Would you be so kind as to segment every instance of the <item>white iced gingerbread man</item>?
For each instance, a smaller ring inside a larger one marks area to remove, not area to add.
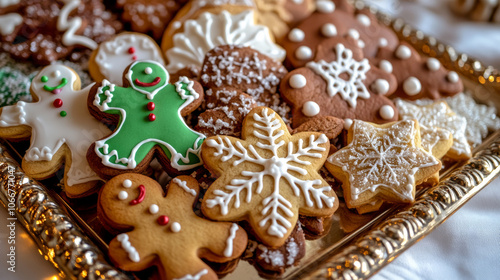
[[[86,159],[86,151],[92,143],[110,133],[108,128],[91,116],[86,106],[88,93],[92,85],[80,90],[81,81],[77,73],[70,68],[63,65],[52,65],[43,68],[39,74],[33,78],[30,90],[35,102],[27,103],[21,101],[14,105],[2,108],[0,115],[0,136],[7,138],[25,138],[31,136],[30,146],[23,158],[23,168],[27,174],[37,179],[43,179],[49,177],[57,171],[63,162],[65,162],[64,183],[65,192],[71,197],[78,197],[83,196],[95,189],[95,185],[100,179],[90,167]]]

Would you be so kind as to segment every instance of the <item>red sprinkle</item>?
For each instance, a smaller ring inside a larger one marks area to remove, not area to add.
[[[159,217],[158,217],[157,221],[159,225],[162,225],[163,226],[168,224],[169,220],[168,216],[163,215]]]
[[[133,55],[132,58],[132,60],[135,60],[133,61],[137,60],[137,56],[135,55]]]
[[[128,53],[131,54],[135,53],[135,48],[134,47],[130,47],[128,50]]]
[[[147,107],[147,108],[149,111],[153,111],[155,108],[155,103],[153,102],[148,102]]]
[[[140,203],[144,200],[145,196],[145,187],[144,185],[140,185],[139,188],[139,194],[137,198],[131,201],[130,200],[130,205],[135,205]]]
[[[150,113],[148,117],[149,121],[155,121],[156,119],[156,118],[155,114],[151,113]]]
[[[55,99],[53,103],[54,107],[59,108],[63,105],[63,101],[60,99]]]

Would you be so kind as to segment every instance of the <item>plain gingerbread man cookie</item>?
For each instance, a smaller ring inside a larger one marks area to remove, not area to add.
[[[120,173],[133,172],[142,173],[148,166],[154,155],[164,167],[174,172],[179,172],[194,168],[202,164],[199,154],[205,136],[189,128],[182,117],[193,111],[200,104],[203,97],[203,90],[200,84],[183,77],[173,84],[169,84],[169,75],[162,65],[153,61],[139,61],[131,64],[124,72],[124,87],[119,87],[105,80],[101,83],[95,85],[89,94],[88,103],[91,112],[99,119],[119,117],[117,127],[112,135],[98,141],[89,149],[88,160],[94,170],[105,179]]]
[[[43,179],[53,175],[65,162],[64,183],[64,190],[69,197],[78,197],[86,195],[95,190],[96,184],[100,179],[92,170],[87,162],[86,157],[87,150],[93,142],[109,133],[109,129],[90,115],[85,104],[91,85],[80,91],[80,78],[72,69],[62,65],[53,65],[45,67],[33,80],[30,90],[35,103],[28,103],[21,101],[14,105],[2,108],[0,118],[0,136],[12,139],[25,138],[31,136],[31,145],[24,156],[22,165],[27,174],[37,179]]]
[[[218,279],[216,274],[201,258],[218,263],[222,263],[237,259],[245,250],[247,243],[247,233],[235,223],[215,222],[197,216],[192,209],[198,199],[199,187],[197,181],[189,176],[180,176],[172,180],[165,195],[160,185],[154,180],[146,176],[138,174],[121,174],[112,179],[104,185],[99,196],[98,213],[103,225],[112,231],[127,231],[116,236],[109,244],[109,254],[113,263],[123,270],[132,271],[141,271],[153,265],[157,266],[162,279]]]

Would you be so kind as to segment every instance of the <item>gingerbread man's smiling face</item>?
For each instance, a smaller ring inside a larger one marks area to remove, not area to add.
[[[32,88],[38,96],[43,93],[48,93],[48,96],[58,95],[74,91],[79,89],[80,85],[80,81],[78,77],[75,72],[71,69],[65,66],[61,65],[57,65],[53,67],[47,67],[42,70],[33,80]]]
[[[145,94],[150,94],[154,95],[168,84],[169,79],[169,75],[159,63],[152,61],[145,61],[143,62],[139,61],[131,64],[128,71],[126,75],[127,82],[136,90]]]

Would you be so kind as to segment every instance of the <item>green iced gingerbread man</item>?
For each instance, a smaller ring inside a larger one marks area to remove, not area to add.
[[[117,169],[133,169],[142,162],[155,146],[159,146],[170,162],[171,167],[180,171],[190,169],[202,164],[200,154],[200,148],[205,136],[188,127],[181,116],[181,111],[195,101],[200,101],[202,92],[197,92],[193,87],[195,83],[187,78],[182,76],[175,84],[169,84],[169,74],[161,64],[153,61],[138,61],[131,64],[125,74],[125,80],[124,87],[117,86],[104,79],[102,84],[94,87],[94,100],[93,105],[104,113],[120,115],[116,130],[109,137],[95,142],[94,151],[101,159],[102,165]]]

